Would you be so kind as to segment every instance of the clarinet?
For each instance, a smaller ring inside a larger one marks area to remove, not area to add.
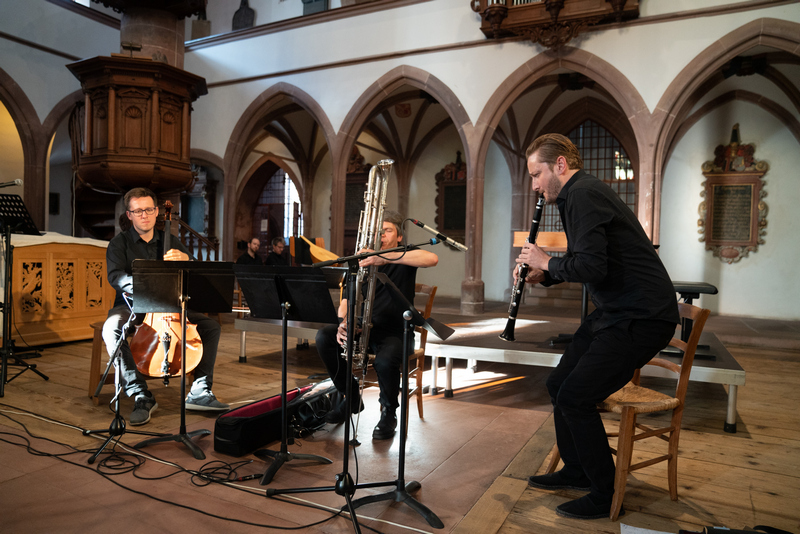
[[[515,341],[514,333],[516,318],[518,313],[525,282],[525,278],[528,272],[528,265],[523,263],[520,266],[517,282],[512,286],[511,293],[511,297],[508,314],[509,314],[507,324],[505,330],[498,336],[505,341]],[[545,202],[544,196],[540,195],[535,210],[529,235],[527,239],[527,243],[535,243],[536,238]]]

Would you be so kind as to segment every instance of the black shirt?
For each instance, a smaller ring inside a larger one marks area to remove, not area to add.
[[[653,319],[679,323],[675,290],[668,274],[653,246],[634,214],[611,188],[595,177],[579,170],[564,186],[556,200],[568,241],[568,249],[564,257],[551,259],[548,264],[549,278],[553,281],[585,282],[595,307],[602,315],[596,323],[596,328],[603,328],[624,320],[637,319]]]
[[[372,333],[383,335],[402,336],[404,327],[404,320],[402,315],[406,310],[405,306],[398,302],[387,286],[377,280],[371,321],[372,325]],[[393,263],[389,263],[378,267],[378,273],[385,273],[400,291],[405,298],[413,305],[415,293],[415,282],[417,267]],[[366,295],[367,285],[365,282],[362,286],[362,294]],[[345,287],[345,297],[347,291]]]
[[[154,235],[150,242],[145,242],[136,231],[133,226],[126,231],[119,234],[110,241],[107,250],[106,257],[108,280],[111,285],[116,291],[114,306],[124,304],[122,292],[133,294],[132,262],[137,259],[154,260],[162,260],[165,252],[163,245],[163,231],[155,230]],[[170,248],[177,249],[189,255],[188,251],[180,240],[172,236]]]
[[[269,253],[265,261],[265,265],[274,266],[289,266],[288,262],[284,258],[283,256],[278,254],[273,251]]]
[[[257,253],[254,258],[250,256],[248,252],[244,252],[236,261],[236,264],[243,265],[264,265],[259,255]]]

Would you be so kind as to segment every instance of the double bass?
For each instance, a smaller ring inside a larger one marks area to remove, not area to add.
[[[181,313],[147,313],[142,323],[138,326],[130,343],[133,358],[140,373],[145,376],[163,379],[165,385],[169,384],[169,378],[181,376],[183,349],[181,319]],[[196,325],[186,322],[186,373],[192,371],[200,362],[203,352],[203,346]],[[165,201],[164,253],[171,249],[171,218],[172,202]]]

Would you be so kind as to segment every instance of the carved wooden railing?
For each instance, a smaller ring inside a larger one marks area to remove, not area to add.
[[[481,15],[481,30],[489,38],[499,38],[520,36],[551,49],[556,49],[568,42],[588,27],[621,22],[639,17],[639,0],[471,0],[471,9]]]
[[[219,242],[218,238],[208,238],[203,236],[182,220],[178,216],[173,216],[172,220],[178,223],[178,235],[180,240],[188,250],[191,256],[200,261],[220,261],[219,252]]]

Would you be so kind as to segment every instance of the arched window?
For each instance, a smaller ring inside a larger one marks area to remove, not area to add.
[[[567,134],[570,139],[578,148],[584,163],[583,169],[588,173],[595,176],[610,186],[633,212],[636,213],[636,180],[631,163],[621,143],[605,128],[592,120],[587,120]],[[547,205],[545,212],[544,220],[541,227],[541,231],[563,231],[557,207],[553,205]]]
[[[279,168],[268,181],[260,193],[258,203],[253,212],[253,236],[259,237],[261,244],[261,251],[265,253],[271,251],[271,240],[276,237],[282,237],[286,240],[291,236],[298,236],[303,234],[303,222],[300,198],[297,189],[287,173]]]

